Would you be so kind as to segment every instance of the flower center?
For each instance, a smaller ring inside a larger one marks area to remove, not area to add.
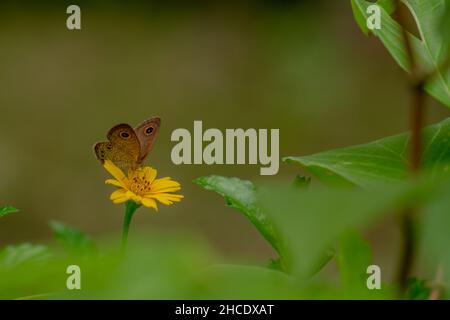
[[[151,190],[151,183],[146,178],[145,180],[145,176],[139,177],[141,176],[135,176],[130,179],[130,190],[134,193],[141,196],[147,193]]]

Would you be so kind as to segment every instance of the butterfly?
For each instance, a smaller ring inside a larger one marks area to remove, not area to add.
[[[157,136],[161,122],[160,117],[153,117],[146,120],[133,129],[130,125],[122,123],[115,126],[110,129],[107,134],[108,141],[98,142],[94,145],[94,152],[96,156],[103,164],[105,160],[110,160],[117,166],[125,172],[135,169],[141,165],[148,155],[152,148]]]

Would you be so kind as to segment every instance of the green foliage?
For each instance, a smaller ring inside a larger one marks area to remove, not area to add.
[[[428,283],[424,280],[420,280],[417,278],[411,278],[408,282],[408,286],[406,296],[407,299],[412,300],[426,300],[429,298],[431,290],[427,284]]]
[[[250,187],[249,182],[237,179],[214,176],[201,178],[208,180],[208,189],[217,191],[227,199],[240,195],[240,204],[234,207],[250,213],[252,208],[257,207],[259,214],[264,216],[279,233],[283,235],[284,242],[283,259],[283,268],[281,268],[279,260],[272,260],[268,267],[275,270],[287,270],[299,284],[307,284],[312,275],[321,270],[326,263],[336,255],[342,281],[342,289],[333,293],[339,297],[364,299],[369,298],[394,298],[394,292],[392,285],[383,285],[383,290],[368,291],[366,285],[367,276],[366,269],[371,263],[371,251],[369,245],[353,232],[348,232],[349,228],[362,228],[370,226],[385,216],[401,212],[403,208],[414,206],[423,206],[435,201],[443,185],[447,183],[446,179],[432,179],[427,176],[412,183],[371,185],[370,191],[353,188],[336,188],[314,187],[303,191],[291,186],[270,185],[258,188],[251,184],[251,196],[245,195],[252,201],[243,201],[241,189]],[[332,249],[337,241],[337,249]]]
[[[126,256],[118,255],[114,244],[104,243],[102,255],[90,257],[80,265],[82,272],[82,290],[77,292],[69,291],[65,287],[67,275],[66,267],[74,262],[71,258],[64,259],[58,258],[43,260],[39,263],[30,264],[20,268],[16,267],[5,269],[0,268],[0,299],[35,299],[177,299],[292,299],[310,296],[310,285],[299,286],[292,278],[281,272],[254,266],[222,265],[204,241],[182,234],[154,234],[152,238],[138,237],[129,245]],[[323,293],[315,292],[317,299],[331,293],[325,289]]]
[[[402,30],[400,26],[389,14],[382,6],[381,9],[381,29],[369,30],[366,24],[367,19],[369,16],[366,9],[374,3],[363,0],[351,0],[352,7],[355,19],[363,32],[367,35],[370,33],[378,37],[392,56],[401,67],[406,70],[410,70],[410,62],[408,61],[406,47],[403,40]]]
[[[353,231],[346,231],[338,238],[338,251],[336,259],[340,272],[342,286],[348,298],[353,298],[370,297],[375,291],[371,291],[367,290],[366,281],[368,276],[366,272],[368,266],[372,264],[372,254],[370,246],[359,234]]]
[[[377,3],[377,4],[385,10],[388,14],[392,14],[396,10],[397,6],[397,0],[378,0]]]
[[[355,19],[358,25],[365,35],[369,35],[371,31],[367,26],[367,9],[369,5],[374,4],[366,1],[351,0],[351,4]],[[387,16],[393,13],[396,9],[396,4],[397,4],[396,0],[379,0],[375,3],[380,6],[383,10],[382,20],[386,20]],[[388,24],[389,27],[393,27],[392,26]]]
[[[68,226],[60,222],[52,221],[50,224],[50,226],[53,231],[55,237],[63,246],[68,253],[72,255],[87,255],[93,253],[95,250],[95,245],[93,240],[88,236],[76,228]]]
[[[408,198],[406,194],[409,188],[381,188],[368,192],[358,189],[339,189],[317,188],[302,193],[285,187],[264,187],[258,195],[265,213],[273,219],[280,231],[286,239],[289,260],[293,274],[305,279],[317,270],[317,268],[324,259],[324,253],[328,253],[328,259],[331,255],[329,249],[342,233],[349,228],[355,228],[367,226],[387,214],[394,212],[396,207],[401,206],[401,202]]]
[[[389,184],[396,183],[406,180],[408,165],[407,161],[409,134],[401,134],[382,139],[366,144],[331,150],[307,156],[283,158],[287,162],[301,165],[324,182],[331,185],[355,185],[363,187],[371,187],[382,183]],[[423,164],[423,169],[433,176],[438,176],[447,169],[450,162],[450,146],[449,142],[450,128],[450,117],[440,123],[428,127],[424,130],[423,141],[424,145]]]
[[[37,264],[42,263],[49,259],[51,255],[50,251],[47,246],[26,243],[15,246],[8,246],[0,251],[0,267],[5,269],[14,268],[21,265],[28,264]]]
[[[216,192],[224,197],[228,206],[236,209],[243,213],[280,255],[282,258],[284,247],[283,240],[270,219],[267,216],[260,208],[259,204],[256,197],[256,189],[252,182],[241,180],[237,178],[229,178],[218,176],[208,176],[195,179],[194,182],[207,190],[211,190]]]
[[[362,32],[366,35],[369,35],[370,31],[366,23],[367,19],[367,15],[365,13],[369,4],[355,0],[351,0],[351,4],[353,12],[354,18]]]
[[[440,24],[442,34],[444,39],[450,39],[450,5],[447,5],[447,8],[441,20],[441,26]]]
[[[267,267],[270,269],[281,271],[283,271],[283,266],[282,266],[280,258],[274,259],[270,258]]]
[[[0,298],[30,298],[127,299],[300,299],[341,299],[394,298],[392,290],[370,291],[364,288],[367,278],[364,274],[365,268],[372,263],[370,249],[367,243],[348,229],[366,226],[406,205],[420,204],[425,207],[436,198],[444,200],[445,196],[435,192],[443,186],[421,182],[415,185],[405,185],[387,188],[373,189],[369,192],[361,189],[336,189],[311,187],[307,190],[298,190],[290,185],[256,188],[251,184],[251,195],[241,196],[239,208],[248,212],[247,203],[258,209],[282,235],[286,242],[284,257],[292,272],[288,274],[279,271],[281,267],[279,260],[272,261],[271,269],[253,266],[223,265],[203,241],[179,234],[153,234],[152,238],[141,238],[131,242],[126,256],[118,255],[117,244],[113,244],[113,250],[108,250],[105,244],[102,255],[94,255],[80,262],[83,273],[83,291],[75,293],[67,291],[65,287],[65,269],[75,261],[70,257],[51,256],[48,249],[42,246],[25,245],[4,249],[0,256]],[[247,181],[218,177],[211,179],[206,178],[209,190],[218,190],[227,197],[238,197],[233,191],[240,191],[250,186]],[[338,288],[311,275],[323,266],[335,253],[343,285]],[[65,242],[68,237],[70,244],[85,243],[81,236],[70,227],[54,223]],[[424,192],[434,197],[417,197]],[[337,242],[336,250],[329,250]]]
[[[450,180],[448,183],[435,191],[435,200],[423,207],[421,228],[423,240],[423,248],[422,249],[425,254],[427,265],[434,272],[436,272],[437,266],[442,266],[445,277],[445,283],[448,287],[450,283],[450,253],[447,245],[450,243],[450,233],[448,229],[450,225],[450,217],[449,213],[450,203]]]
[[[19,210],[12,206],[6,205],[7,206],[0,207],[0,217],[1,217],[5,216],[9,214],[18,212]]]
[[[211,291],[208,295],[208,299],[236,299],[236,290],[240,299],[254,299],[256,293],[259,299],[284,299],[301,298],[304,288],[296,288],[294,279],[284,273],[266,268],[254,266],[226,265],[216,265],[209,268],[208,273],[212,278],[211,285]]]
[[[413,53],[423,73],[434,74],[425,85],[425,89],[429,94],[448,107],[450,107],[450,68],[442,68],[449,55],[450,38],[442,29],[441,22],[446,13],[449,9],[446,0],[403,0],[402,2],[407,6],[415,20],[418,29],[420,33],[420,39],[414,35],[407,33],[413,48]],[[355,19],[362,31],[366,34],[371,33],[378,37],[383,44],[398,64],[406,71],[411,71],[411,62],[408,58],[407,47],[404,39],[402,27],[390,14],[393,8],[385,3],[381,7],[381,29],[369,30],[366,25],[366,20],[369,16],[367,12],[367,7],[374,3],[363,0],[351,0],[352,7]]]
[[[293,187],[302,190],[306,189],[310,186],[311,180],[311,178],[298,175],[294,178]]]

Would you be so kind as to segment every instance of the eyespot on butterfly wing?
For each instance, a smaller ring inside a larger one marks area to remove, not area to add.
[[[161,119],[158,117],[153,117],[146,120],[139,125],[134,129],[138,138],[140,145],[140,154],[138,162],[141,163],[145,160],[152,148],[157,137],[161,123]]]
[[[126,172],[137,167],[141,150],[139,141],[133,128],[127,124],[118,124],[109,130],[107,135],[108,141],[98,142],[94,145],[94,152],[96,156],[103,164],[105,160],[110,160],[117,166]]]

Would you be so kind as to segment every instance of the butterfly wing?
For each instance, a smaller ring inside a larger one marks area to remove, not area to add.
[[[134,129],[140,144],[140,153],[138,163],[142,163],[148,155],[152,148],[158,134],[161,123],[161,119],[158,117],[154,117],[144,121]]]
[[[106,160],[110,160],[117,166],[126,172],[137,167],[139,161],[140,151],[141,150],[139,141],[135,132],[132,127],[127,124],[119,124],[110,129],[107,135],[108,141],[103,142],[99,142],[94,145],[94,152],[96,156],[102,163]]]

